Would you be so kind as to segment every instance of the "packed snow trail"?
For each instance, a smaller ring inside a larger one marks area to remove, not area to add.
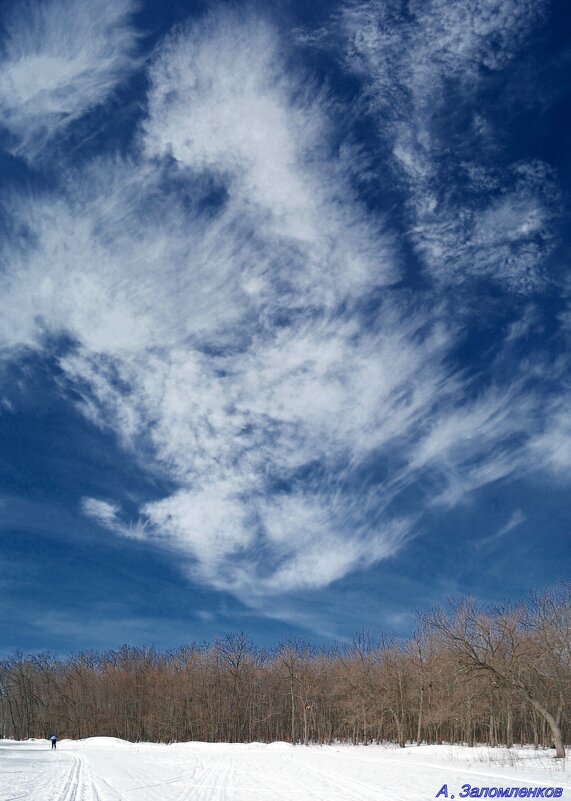
[[[94,785],[88,764],[83,756],[70,750],[62,752],[49,748],[50,753],[42,759],[38,756],[45,751],[46,747],[37,743],[29,742],[23,744],[0,740],[0,799],[14,801],[18,799],[34,799],[34,801],[102,801]]]
[[[83,741],[62,740],[54,752],[47,741],[19,742],[0,740],[0,801],[428,801],[434,799],[445,783],[450,797],[458,799],[463,785],[468,783],[473,787],[543,787],[562,788],[562,799],[571,797],[571,760],[554,760],[551,752],[517,749],[464,748],[455,746],[427,746],[399,749],[387,746],[352,747],[347,745],[294,747],[285,743],[263,744],[226,744],[186,743],[167,745],[145,743],[134,744],[111,738],[91,738]]]

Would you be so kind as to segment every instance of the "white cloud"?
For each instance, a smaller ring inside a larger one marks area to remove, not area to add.
[[[496,543],[516,528],[523,524],[527,518],[520,510],[515,510],[510,516],[507,522],[497,531],[493,534],[479,540],[475,543],[478,548]]]
[[[342,497],[328,498],[326,504],[319,498],[299,494],[272,498],[264,502],[262,514],[268,539],[278,564],[273,574],[262,583],[264,589],[277,591],[321,588],[357,569],[393,555],[403,543],[410,528],[410,521],[391,521],[379,526],[379,531],[368,529],[364,521],[353,527],[352,536],[347,536],[349,522],[355,523],[360,517],[355,502]]]
[[[126,524],[121,519],[121,510],[118,505],[104,500],[87,497],[81,498],[81,508],[83,513],[94,520],[103,527],[128,538],[137,539],[143,539],[145,535],[145,524],[141,521]]]
[[[545,422],[542,429],[530,440],[527,456],[535,467],[540,470],[547,469],[550,473],[560,477],[568,477],[571,466],[571,414],[569,410],[569,395],[563,395],[550,403],[546,411]]]
[[[76,353],[62,362],[68,376],[86,387],[102,410],[101,417],[137,452],[148,452],[149,462],[182,485],[177,493],[142,508],[149,538],[192,559],[191,575],[218,588],[231,591],[244,600],[302,589],[322,587],[352,571],[393,555],[413,531],[415,519],[400,518],[391,508],[408,487],[428,481],[433,493],[426,500],[453,506],[475,490],[510,475],[528,471],[521,443],[532,432],[537,400],[515,384],[508,390],[491,390],[471,400],[460,399],[470,384],[448,372],[442,363],[452,340],[438,328],[419,337],[420,320],[403,322],[395,310],[386,313],[382,330],[373,336],[341,323],[293,326],[241,353],[206,357],[190,349],[146,357],[145,362],[116,363],[108,378],[97,362]],[[358,486],[368,462],[388,459],[391,467],[385,478],[367,490]],[[312,478],[313,465],[324,475]],[[285,481],[289,490],[278,489]]]
[[[194,559],[193,574],[213,585],[236,592],[240,597],[326,584],[352,570],[393,554],[408,534],[411,522],[381,515],[396,491],[377,488],[375,502],[351,495],[351,473],[360,462],[398,438],[407,440],[446,379],[443,373],[438,381],[433,360],[443,343],[440,334],[426,340],[425,348],[415,347],[411,339],[418,329],[412,322],[397,333],[395,315],[387,315],[387,342],[377,338],[359,344],[356,330],[338,325],[315,331],[306,325],[288,330],[288,336],[233,356],[208,357],[187,350],[147,357],[145,362],[116,363],[108,378],[97,362],[76,354],[61,361],[69,378],[74,377],[77,387],[86,386],[102,410],[99,418],[121,435],[126,445],[149,454],[149,461],[187,488],[140,510],[149,523],[147,533],[165,547],[174,548]],[[297,488],[271,502],[274,482],[294,481],[296,472],[320,461],[328,474],[322,483],[307,482],[302,496]],[[390,357],[398,349],[401,355],[400,363]]]
[[[278,255],[272,265],[272,275],[259,271],[242,283],[246,290],[258,296],[278,282],[295,292],[296,305],[304,295],[307,302],[329,305],[396,279],[391,239],[379,235],[380,221],[373,225],[367,222],[357,202],[352,200],[350,186],[339,174],[339,164],[331,159],[331,135],[330,104],[326,98],[302,84],[303,77],[288,76],[275,29],[259,18],[226,12],[208,15],[206,21],[171,37],[161,49],[151,69],[149,117],[144,126],[146,151],[152,155],[172,155],[181,169],[212,172],[225,187],[231,207],[238,209],[240,217],[255,224],[256,236],[271,240]]]
[[[196,491],[184,491],[158,502],[147,504],[143,511],[160,541],[163,537],[179,552],[184,552],[194,557],[189,574],[217,588],[232,592],[247,604],[259,605],[262,599],[281,594],[325,587],[348,573],[392,555],[401,547],[410,530],[410,520],[391,520],[372,530],[362,518],[349,534],[348,523],[359,519],[356,501],[347,498],[307,493],[249,497],[247,504],[239,495],[239,481],[235,477],[225,483],[215,483]]]
[[[26,244],[4,243],[13,269],[1,279],[8,314],[1,320],[0,333],[4,347],[39,347],[45,333],[70,335],[78,345],[60,359],[64,381],[72,384],[85,414],[98,424],[109,427],[136,456],[181,486],[178,492],[141,508],[145,529],[123,523],[120,508],[106,501],[85,500],[83,510],[105,527],[130,537],[134,531],[186,556],[198,578],[237,593],[286,591],[298,586],[321,586],[360,566],[390,555],[406,533],[406,525],[388,520],[373,533],[347,530],[352,504],[338,469],[397,436],[432,390],[413,388],[419,374],[433,380],[422,359],[438,358],[446,339],[439,330],[423,333],[424,314],[401,325],[398,310],[387,307],[380,332],[362,337],[357,323],[344,322],[338,311],[392,280],[398,274],[391,237],[383,235],[381,220],[369,221],[350,191],[341,167],[324,146],[330,125],[328,101],[292,78],[282,81],[278,38],[267,24],[216,13],[200,26],[181,33],[164,45],[151,68],[150,116],[145,125],[145,153],[129,161],[98,159],[81,172],[62,176],[58,195],[9,198],[10,213],[27,231]],[[332,488],[308,487],[303,500],[292,486],[291,511],[305,527],[309,507],[315,521],[289,553],[275,563],[275,506],[262,501],[277,481],[295,481],[295,472],[318,460],[328,462]],[[333,505],[345,523],[338,522],[325,558],[318,544],[333,517]],[[385,401],[396,411],[382,420],[376,408]],[[212,190],[223,198],[205,212]],[[261,565],[251,548],[260,545]]]
[[[134,51],[137,36],[129,20],[136,7],[133,0],[98,0],[97,4],[82,0],[51,0],[36,2],[15,3],[4,21],[5,32],[4,43],[0,57],[0,109],[2,113],[2,125],[11,133],[12,143],[9,147],[14,154],[33,160],[51,139],[92,108],[102,103],[135,65]]]
[[[90,517],[96,520],[107,527],[116,524],[119,513],[119,507],[115,504],[101,500],[86,497],[82,499],[81,505],[83,512]]]
[[[542,265],[554,242],[554,219],[560,211],[552,170],[541,162],[519,163],[503,169],[490,169],[488,155],[498,139],[475,100],[485,74],[505,69],[543,13],[545,3],[487,0],[433,0],[409,3],[406,18],[399,3],[371,1],[347,3],[341,17],[341,32],[346,41],[345,61],[363,78],[369,109],[377,118],[379,129],[392,151],[392,164],[406,195],[410,239],[425,265],[439,281],[458,283],[475,276],[496,280],[516,292],[528,292],[542,282]],[[457,127],[466,124],[453,122],[459,108],[474,119],[470,131],[464,127],[459,141]]]
[[[158,537],[172,537],[176,547],[190,553],[200,565],[205,576],[211,580],[216,580],[217,570],[225,560],[234,559],[237,553],[251,545],[253,540],[253,532],[248,528],[247,512],[239,497],[239,487],[234,481],[208,483],[199,490],[189,490],[181,491],[163,500],[146,505],[143,511],[155,526]]]
[[[312,195],[315,191],[300,168],[299,159],[327,132],[321,114],[311,114],[311,106],[292,108],[288,96],[293,88],[283,76],[276,32],[267,23],[253,16],[245,23],[236,16],[211,15],[205,23],[173,36],[162,48],[151,70],[152,86],[149,101],[149,118],[145,126],[147,148],[151,154],[171,153],[180,164],[230,176],[230,193],[244,193],[250,200],[271,211],[288,232],[304,241],[308,222],[303,216],[313,205]]]
[[[476,486],[490,481],[488,474],[490,460],[494,465],[492,481],[521,467],[509,444],[510,438],[524,433],[528,427],[535,409],[535,399],[513,383],[505,392],[492,391],[482,394],[473,401],[462,403],[457,409],[447,408],[442,416],[436,418],[427,433],[417,444],[412,464],[415,469],[423,469],[429,466],[451,465],[454,472],[468,484],[474,479]],[[492,461],[487,456],[490,448],[495,454]],[[505,447],[506,459],[501,458]],[[464,492],[468,490],[468,486],[464,486]]]
[[[398,251],[382,220],[364,209],[350,191],[345,154],[337,158],[328,143],[334,112],[328,99],[283,64],[278,35],[266,21],[222,10],[165,40],[150,67],[149,111],[136,143],[142,148],[128,159],[100,158],[72,173],[60,169],[59,189],[34,196],[13,195],[6,200],[20,236],[5,239],[2,256],[11,269],[0,277],[5,312],[0,319],[0,343],[5,349],[42,348],[45,335],[66,335],[75,344],[59,357],[62,384],[71,385],[86,417],[114,432],[126,450],[176,487],[169,496],[141,505],[139,521],[126,523],[119,504],[85,497],[83,512],[118,535],[140,537],[175,552],[183,568],[195,578],[263,607],[263,597],[322,587],[394,554],[412,534],[418,515],[430,500],[455,504],[469,492],[521,469],[521,442],[532,429],[536,401],[519,382],[508,390],[502,376],[475,399],[471,382],[451,367],[450,353],[460,334],[441,322],[439,304],[414,306],[402,291],[386,289],[399,275]],[[480,250],[504,236],[510,242],[536,233],[546,223],[528,173],[510,194],[473,214],[470,235]],[[399,140],[399,158],[415,187],[430,179],[432,167],[407,130]],[[398,509],[404,493],[413,486],[418,498],[412,514]],[[365,310],[373,292],[383,291],[373,317]]]

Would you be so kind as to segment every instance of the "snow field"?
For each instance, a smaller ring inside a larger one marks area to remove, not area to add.
[[[0,739],[0,801],[177,801],[426,801],[434,799],[445,783],[450,797],[458,799],[463,785],[468,783],[475,787],[563,787],[562,799],[571,799],[571,765],[565,765],[569,760],[554,760],[551,752],[520,749],[463,748],[458,746],[412,746],[402,749],[386,746],[351,747],[347,745],[295,747],[285,743],[262,744],[186,743],[167,745],[145,743],[134,744],[111,738],[98,737],[80,741],[61,740],[54,752],[47,741],[17,742]]]

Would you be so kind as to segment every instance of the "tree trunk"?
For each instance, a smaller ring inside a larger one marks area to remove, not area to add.
[[[423,711],[424,687],[422,684],[420,688],[419,707],[418,719],[417,732],[417,746],[420,746],[421,742],[422,721]]]
[[[530,693],[527,698],[528,701],[544,720],[550,728],[551,733],[556,753],[555,758],[565,758],[566,755],[562,735],[561,729],[554,716],[549,713],[547,709],[540,704]]]
[[[291,740],[293,746],[295,743],[295,701],[294,690],[293,677],[290,683],[291,711]]]
[[[513,745],[513,735],[512,712],[511,707],[509,707],[507,712],[506,733],[506,742],[507,748],[511,748]]]

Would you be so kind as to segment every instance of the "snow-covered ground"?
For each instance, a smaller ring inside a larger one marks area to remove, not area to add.
[[[430,799],[460,798],[467,783],[472,788],[563,788],[562,799],[571,799],[571,760],[554,760],[551,752],[515,748],[511,750],[449,746],[411,746],[404,749],[383,746],[355,747],[345,745],[294,747],[284,743],[264,744],[220,744],[188,743],[171,745],[133,744],[110,738],[92,738],[82,741],[62,740],[54,752],[47,741],[17,742],[0,739],[0,801],[151,801],[424,801]]]

